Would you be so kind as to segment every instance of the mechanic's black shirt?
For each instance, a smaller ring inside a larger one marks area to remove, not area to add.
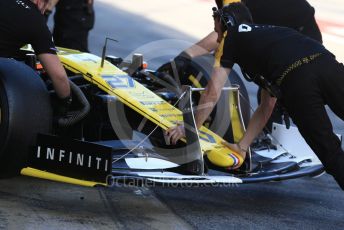
[[[31,44],[36,54],[49,53],[56,54],[56,50],[52,38],[52,36],[46,24],[46,22],[43,16],[35,5],[29,0],[0,0],[0,57],[6,57],[21,58],[20,48],[27,44]]]
[[[314,8],[305,0],[241,0],[249,9],[252,15],[254,23],[289,27],[298,30],[307,23],[307,21],[314,17]]]
[[[269,26],[252,24],[244,24],[234,27],[230,27],[219,47],[216,54],[216,64],[220,63],[222,67],[232,68],[233,64],[236,63],[251,77],[259,75],[264,77],[272,83],[281,76],[291,66],[296,62],[303,61],[303,58],[318,54],[332,54],[328,51],[321,44],[314,40],[303,35],[292,29],[284,27]]]

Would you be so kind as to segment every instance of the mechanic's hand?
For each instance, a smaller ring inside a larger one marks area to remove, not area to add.
[[[179,123],[177,123],[177,126],[170,128],[166,131],[166,134],[171,143],[174,145],[176,144],[178,140],[184,137],[185,137],[185,129],[183,125]]]
[[[246,151],[240,148],[239,144],[234,144],[223,141],[222,144],[225,146],[238,153],[243,157],[244,160],[246,156]]]

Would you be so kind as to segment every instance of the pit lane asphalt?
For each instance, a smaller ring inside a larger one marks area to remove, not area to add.
[[[250,229],[344,229],[344,195],[331,177],[326,175],[316,179],[305,178],[281,182],[243,185],[229,187],[177,188],[135,188],[115,187],[110,189],[98,188],[88,188],[52,182],[25,177],[0,180],[0,229],[235,229],[239,228]],[[179,32],[177,26],[173,28],[152,21],[141,15],[131,13],[100,1],[96,1],[97,13],[97,24],[90,37],[90,45],[92,52],[100,54],[105,35],[118,39],[120,43],[109,48],[109,52],[118,56],[126,56],[135,49],[151,41],[169,38],[185,39],[191,41],[198,40],[185,33]],[[255,98],[255,87],[247,85],[253,102]],[[343,129],[343,123],[335,124],[336,131]]]

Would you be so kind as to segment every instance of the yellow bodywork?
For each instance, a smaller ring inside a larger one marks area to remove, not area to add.
[[[86,80],[97,86],[110,95],[116,96],[121,102],[159,126],[165,130],[176,125],[177,121],[182,121],[182,112],[134,80],[124,72],[105,60],[103,68],[100,66],[101,61],[100,57],[87,53],[83,53],[65,49],[60,49],[58,55],[65,68],[77,74],[82,74]],[[204,154],[211,152],[214,156],[211,160],[213,164],[224,167],[234,167],[242,164],[243,160],[240,155],[222,144],[224,140],[219,136],[207,128],[202,127],[199,133],[201,148]],[[110,75],[119,87],[109,84]]]
[[[60,48],[58,54],[61,61],[65,68],[76,74],[81,74],[86,80],[95,85],[110,95],[115,96],[124,104],[126,105],[165,130],[176,125],[177,121],[182,121],[182,112],[133,79],[121,70],[107,61],[106,60],[102,69],[101,64],[101,58],[95,55],[87,53],[83,53],[75,50]],[[207,128],[203,127],[199,130],[200,143],[203,154],[207,154],[210,161],[214,164],[218,166],[227,168],[240,166],[243,162],[243,158],[237,153],[222,144],[224,140],[219,136]],[[80,180],[51,173],[44,171],[31,168],[23,168],[20,174],[51,180],[85,186],[107,185],[102,183]],[[239,119],[241,117],[235,108],[231,114],[232,122],[236,121],[238,130],[242,130],[242,124]],[[243,132],[239,132],[239,134],[234,136],[236,140]]]

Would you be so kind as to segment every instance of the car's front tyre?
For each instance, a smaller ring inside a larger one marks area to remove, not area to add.
[[[48,133],[51,131],[52,119],[52,112],[49,95],[44,83],[37,73],[36,73],[29,67],[22,63],[12,59],[0,58],[0,177],[12,176],[19,173],[21,168],[25,167],[27,163],[27,157],[30,150],[35,144],[37,133]]]

